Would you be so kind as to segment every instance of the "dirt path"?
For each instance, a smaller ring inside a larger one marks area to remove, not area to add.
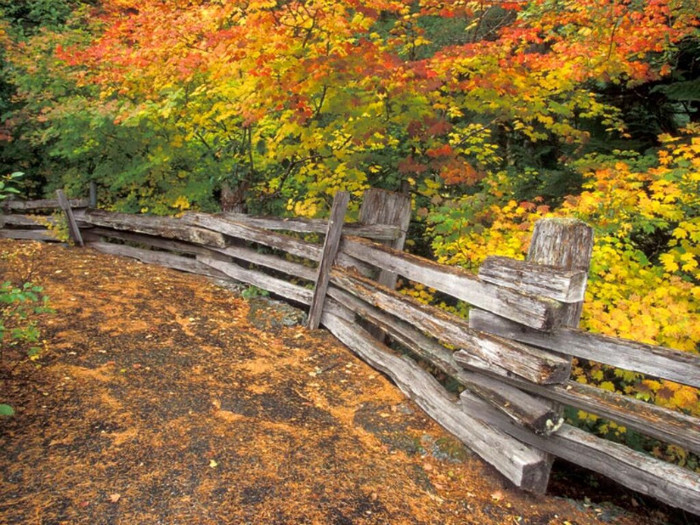
[[[299,523],[336,524],[365,523],[581,524],[610,522],[626,524],[652,523],[653,515],[622,515],[614,508],[586,506],[558,498],[526,496],[510,486],[429,419],[382,376],[367,366],[322,330],[312,333],[299,326],[284,326],[290,317],[266,301],[248,302],[202,278],[74,248],[0,241],[0,274],[6,278],[24,260],[10,257],[18,251],[34,251],[30,258],[38,264],[36,278],[45,288],[57,313],[41,319],[47,346],[43,367],[26,382],[2,382],[2,398],[17,407],[17,416],[0,420],[0,523],[65,524],[158,524]]]

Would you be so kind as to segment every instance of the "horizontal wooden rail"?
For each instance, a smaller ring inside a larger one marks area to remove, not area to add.
[[[547,331],[556,328],[560,323],[561,304],[551,299],[525,294],[485,282],[460,268],[442,265],[424,258],[402,252],[355,237],[345,237],[341,245],[341,252],[367,263],[389,270],[405,277],[410,280],[423,284],[483,309],[501,314],[533,328]]]
[[[328,220],[318,219],[262,217],[253,217],[245,214],[235,213],[222,213],[222,217],[238,223],[273,231],[280,230],[302,233],[316,233],[325,234]],[[379,224],[367,225],[352,223],[346,223],[343,227],[343,234],[384,241],[397,239],[402,233],[397,226]]]
[[[10,214],[8,215],[0,215],[0,229],[8,226],[16,228],[24,227],[31,228],[37,227],[38,228],[46,228],[48,224],[55,225],[57,220],[51,216],[24,215],[18,214]]]
[[[244,268],[229,261],[225,260],[221,257],[201,255],[197,257],[198,260],[210,267],[215,269],[229,277],[241,282],[252,285],[301,304],[310,305],[314,291],[267,275],[261,272]]]
[[[667,408],[656,406],[646,402],[573,381],[560,385],[541,386],[514,377],[506,370],[486,363],[465,352],[456,352],[453,356],[456,362],[476,372],[487,375],[504,383],[547,399],[568,405],[614,421],[640,433],[668,443],[678,445],[700,454],[700,419]]]
[[[262,228],[235,222],[222,216],[215,216],[198,213],[191,213],[182,218],[185,223],[202,227],[218,233],[247,241],[253,242],[284,251],[295,256],[307,258],[316,262],[320,260],[322,247],[316,244],[275,232],[271,232]]]
[[[487,362],[497,362],[514,373],[531,381],[544,384],[562,382],[569,378],[570,366],[568,360],[549,352],[511,342],[503,339],[471,330],[466,321],[434,307],[422,304],[408,297],[381,286],[368,279],[336,267],[331,273],[331,283],[415,326],[425,332],[430,333],[445,343],[461,348],[465,348]]]
[[[58,199],[48,199],[24,201],[11,199],[0,203],[0,209],[14,211],[14,210],[25,211],[33,210],[56,209],[60,209]],[[85,208],[89,206],[89,199],[70,199],[69,201],[71,208]]]
[[[233,258],[287,274],[288,275],[310,281],[314,281],[316,277],[316,269],[302,264],[286,260],[281,257],[271,254],[260,253],[254,249],[243,246],[230,246],[223,249],[215,249],[214,251]]]
[[[342,342],[373,367],[387,374],[407,396],[415,402],[432,418],[460,439],[485,460],[495,467],[518,486],[526,490],[540,493],[546,490],[548,478],[548,466],[542,454],[537,450],[524,445],[501,431],[484,423],[461,410],[459,405],[430,374],[409,359],[404,359],[392,354],[387,347],[378,342],[368,333],[356,325],[343,320],[325,312],[322,323]]]
[[[624,369],[643,373],[691,386],[700,388],[700,356],[690,353],[602,335],[571,328],[562,328],[553,333],[545,334],[491,313],[478,310],[471,310],[469,323],[472,328],[543,348],[569,354]]]
[[[99,210],[88,210],[83,214],[77,215],[77,220],[93,225],[132,232],[158,236],[190,242],[198,244],[224,248],[226,244],[224,237],[220,234],[206,229],[193,226],[174,218],[116,213]]]
[[[83,236],[85,240],[90,242],[99,241],[103,239],[113,239],[141,245],[162,250],[167,250],[181,254],[188,254],[192,255],[201,254],[211,254],[213,249],[205,246],[186,242],[163,238],[151,235],[135,233],[131,233],[126,231],[100,227],[95,227],[89,229],[83,230]]]
[[[4,229],[0,231],[0,238],[3,238],[19,240],[31,240],[49,242],[57,242],[59,241],[52,232],[45,229]]]
[[[274,255],[260,253],[253,249],[243,246],[236,246],[232,245],[225,248],[208,247],[179,241],[164,239],[154,236],[142,234],[135,234],[118,230],[97,227],[86,231],[83,236],[88,240],[97,241],[103,238],[116,239],[165,250],[196,255],[206,255],[211,256],[217,254],[227,255],[232,258],[251,263],[284,273],[296,277],[311,281],[315,280],[315,269],[289,261]]]
[[[567,303],[574,303],[583,301],[587,282],[587,272],[583,270],[563,270],[554,266],[541,265],[499,256],[488,256],[479,268],[478,276],[481,280],[517,291],[545,297]]]
[[[266,230],[262,228],[234,222],[222,216],[215,216],[197,213],[191,213],[182,218],[188,224],[197,225],[234,238],[256,243],[316,262],[321,260],[323,250],[322,246],[286,235]],[[336,263],[349,268],[355,268],[364,273],[368,273],[372,270],[365,264],[353,257],[340,253],[336,257]]]
[[[87,242],[88,247],[107,254],[133,258],[149,264],[156,264],[186,272],[193,273],[219,278],[227,277],[224,273],[216,271],[210,267],[194,259],[165,252],[155,251],[124,245],[102,242]]]
[[[622,445],[603,439],[566,424],[555,434],[545,437],[536,435],[516,425],[481,399],[465,391],[461,396],[463,410],[470,415],[496,427],[526,443],[559,457],[599,473],[637,491],[654,497],[673,506],[698,514],[700,513],[700,475],[678,466],[651,457]]]

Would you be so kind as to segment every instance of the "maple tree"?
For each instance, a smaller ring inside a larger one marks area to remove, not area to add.
[[[486,174],[512,161],[522,146],[550,140],[561,153],[586,140],[590,132],[582,121],[598,120],[608,127],[622,128],[616,108],[601,101],[589,82],[635,84],[667,75],[675,44],[695,32],[692,2],[472,2],[326,1],[304,2],[137,2],[104,0],[79,30],[43,34],[15,55],[19,63],[53,60],[52,74],[92,92],[75,100],[34,109],[54,129],[87,131],[67,133],[66,145],[53,153],[91,173],[113,157],[134,167],[132,175],[108,185],[129,209],[140,203],[162,213],[194,203],[206,206],[221,189],[242,187],[250,206],[262,202],[269,208],[313,215],[327,208],[329,197],[341,188],[358,193],[369,185],[431,193],[428,181],[460,186],[474,184]],[[112,146],[128,155],[109,151],[96,162],[89,154],[89,142],[97,151]],[[82,126],[70,121],[78,115],[92,115]],[[42,48],[41,42],[52,42],[54,49]],[[27,99],[36,101],[40,94],[30,92]],[[105,133],[96,141],[93,131]]]

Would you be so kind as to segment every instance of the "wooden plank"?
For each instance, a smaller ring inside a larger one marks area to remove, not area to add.
[[[84,242],[77,224],[69,201],[62,190],[56,190],[57,199],[60,207],[66,216],[69,234],[74,243],[80,246],[84,246]]]
[[[700,515],[700,475],[684,468],[651,457],[622,445],[605,440],[566,424],[555,434],[546,437],[538,436],[512,423],[482,400],[466,392],[461,395],[462,408],[467,414],[493,425],[522,441],[556,456],[599,473],[631,489],[650,496],[670,505]]]
[[[14,214],[0,216],[0,227],[9,226],[17,228],[18,227],[24,227],[29,229],[36,228],[47,228],[47,224],[56,224],[56,219],[51,216],[26,215]]]
[[[145,235],[126,232],[97,227],[93,229],[87,238],[97,240],[102,237],[116,239],[143,244],[147,246],[183,253],[213,256],[219,254],[243,261],[255,264],[310,281],[314,281],[316,277],[316,270],[301,264],[291,262],[274,255],[260,253],[253,249],[242,246],[228,246],[224,248],[211,248]]]
[[[187,223],[203,227],[235,238],[258,243],[266,246],[284,251],[293,255],[319,261],[322,253],[322,247],[318,245],[299,239],[273,232],[257,227],[235,222],[222,216],[218,216],[199,213],[191,213],[182,218]]]
[[[117,230],[99,227],[95,227],[84,233],[83,235],[86,240],[94,241],[98,241],[103,238],[115,239],[135,243],[141,244],[148,247],[195,255],[198,254],[211,254],[212,250],[203,246],[197,245],[175,240],[162,238],[144,234],[132,233],[121,230]]]
[[[334,198],[325,238],[321,260],[318,267],[318,271],[308,317],[307,327],[313,330],[318,328],[320,323],[329,282],[331,269],[337,254],[342,231],[343,224],[350,196],[348,192],[338,192]]]
[[[23,201],[15,200],[7,200],[2,203],[0,207],[9,210],[29,211],[30,210],[56,209],[61,208],[57,199],[44,199],[40,200]],[[87,207],[89,203],[89,199],[70,199],[69,201],[71,208],[80,208]]]
[[[387,347],[373,339],[370,334],[358,326],[326,313],[323,318],[323,324],[342,342],[369,364],[392,378],[399,388],[432,418],[447,430],[452,433],[515,484],[523,489],[535,492],[542,492],[547,488],[541,472],[546,466],[539,451],[528,447],[510,437],[505,433],[483,423],[461,410],[459,405],[430,374],[423,370],[411,360],[393,355]]]
[[[364,262],[386,269],[467,302],[477,307],[506,316],[535,329],[548,331],[554,329],[561,323],[560,314],[563,306],[559,302],[546,298],[521,293],[485,282],[460,268],[442,265],[424,258],[400,252],[357,237],[344,237],[341,246],[341,251]]]
[[[82,219],[92,225],[158,236],[190,242],[197,244],[213,246],[222,248],[226,246],[225,238],[219,233],[189,225],[181,220],[175,218],[140,215],[133,215],[95,210],[86,210]]]
[[[587,272],[583,270],[566,270],[550,265],[541,265],[499,256],[488,256],[479,269],[478,275],[481,280],[504,287],[534,295],[539,295],[567,303],[574,303],[583,301],[587,282]]]
[[[497,370],[493,365],[489,365],[466,353],[458,352],[454,354],[455,362],[481,374],[486,374],[504,383],[547,399],[586,411],[616,422],[640,433],[668,443],[678,445],[688,450],[700,455],[700,419],[673,410],[647,403],[643,401],[572,381],[559,385],[541,386],[517,378],[504,369]]]
[[[281,230],[302,233],[325,233],[328,226],[328,220],[319,219],[286,218],[250,216],[246,214],[236,213],[223,213],[221,216],[238,223],[274,231]],[[378,240],[395,240],[402,234],[399,227],[388,224],[372,224],[346,223],[343,227],[343,234]]]
[[[331,287],[328,292],[330,296],[392,337],[392,339],[422,358],[458,382],[486,398],[499,409],[518,422],[537,433],[548,434],[558,429],[563,420],[546,402],[502,382],[487,378],[481,379],[474,374],[463,369],[453,358],[454,352],[441,345],[412,326],[335,287]]]
[[[3,238],[19,240],[31,240],[49,242],[60,242],[60,240],[53,236],[52,232],[45,229],[41,230],[37,229],[28,230],[20,229],[0,229],[0,238]]]
[[[596,361],[624,369],[651,375],[695,387],[700,388],[700,356],[690,353],[587,332],[572,328],[563,328],[554,333],[544,334],[490,313],[477,310],[473,310],[470,314],[469,327],[555,351],[562,351],[577,357]]]
[[[335,267],[331,273],[331,283],[411,324],[423,332],[432,334],[444,343],[465,349],[488,362],[495,362],[516,374],[537,383],[555,383],[564,381],[569,377],[570,363],[566,359],[544,351],[471,330],[466,321],[434,307],[422,304],[406,296],[397,293],[356,274]]]
[[[254,249],[243,246],[233,245],[223,249],[212,249],[212,250],[239,260],[251,263],[284,273],[299,278],[310,281],[315,281],[317,273],[316,269],[304,265],[299,263],[288,261],[276,255],[261,253]]]
[[[86,240],[99,240],[103,237],[138,243],[151,247],[189,254],[210,255],[217,253],[262,266],[313,282],[316,277],[316,270],[300,264],[287,261],[277,256],[268,254],[262,254],[253,249],[242,246],[228,246],[224,248],[211,248],[142,234],[138,234],[104,228],[97,227],[83,234]]]
[[[189,213],[182,220],[189,224],[197,225],[239,239],[260,244],[317,262],[321,260],[322,246],[306,241],[260,228],[234,222],[221,216],[196,213]],[[364,273],[369,270],[363,263],[345,254],[339,253],[336,260],[338,264],[350,268],[355,268],[359,271]]]
[[[213,256],[202,255],[197,257],[197,260],[204,264],[221,272],[232,279],[263,289],[282,297],[307,305],[311,303],[313,291],[267,275],[258,271],[246,269],[232,263]]]
[[[129,257],[139,260],[144,263],[151,264],[155,264],[187,272],[218,278],[226,277],[225,275],[194,259],[164,252],[153,251],[129,246],[103,242],[89,242],[87,246],[100,252],[112,255]]]
[[[483,375],[465,370],[460,376],[468,390],[474,393],[507,416],[514,422],[521,426],[529,429],[540,435],[549,435],[559,430],[564,421],[560,413],[544,402],[518,389]]]

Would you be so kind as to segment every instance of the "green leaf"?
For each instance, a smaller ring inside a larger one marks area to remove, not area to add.
[[[15,413],[14,409],[10,406],[6,404],[0,404],[0,416],[13,416]]]

